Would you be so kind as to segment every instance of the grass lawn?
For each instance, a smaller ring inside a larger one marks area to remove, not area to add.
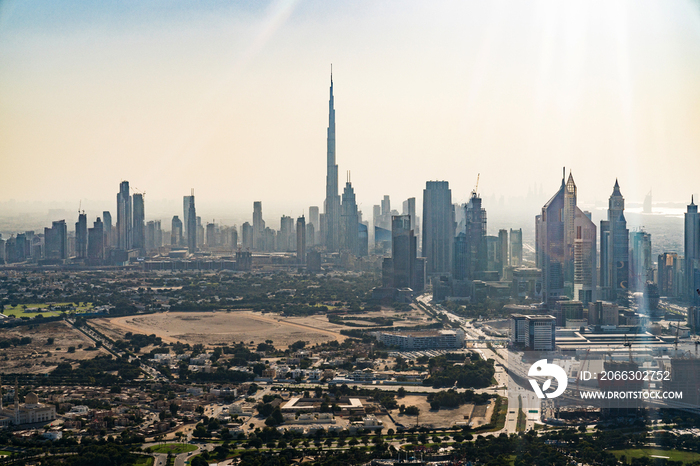
[[[62,311],[54,310],[55,311],[48,310],[40,312],[38,310],[41,309],[46,309],[51,306],[55,307],[68,306],[75,306],[75,303],[55,303],[51,304],[31,304],[12,306],[6,306],[2,314],[9,316],[13,316],[17,318],[24,317],[32,318],[38,315],[42,315],[48,317],[52,317],[60,315]],[[87,312],[93,309],[92,303],[85,303],[81,302],[79,306],[75,307],[75,310],[67,311],[69,313],[82,313]],[[25,312],[25,305],[27,310],[28,309],[36,308],[38,312]]]
[[[640,449],[613,450],[609,452],[613,453],[618,459],[623,455],[626,456],[628,463],[631,458],[637,458],[646,457],[651,458],[653,456],[667,457],[672,461],[691,462],[700,460],[700,453],[696,453],[676,450],[665,450],[649,448],[644,448]]]
[[[133,465],[138,466],[153,466],[154,462],[154,457],[140,456]]]
[[[156,453],[161,453],[166,454],[171,453],[175,455],[196,450],[198,448],[194,445],[186,444],[168,444],[149,447],[148,451]]]
[[[0,450],[0,456],[9,456],[13,455],[13,452],[8,451]]]
[[[474,429],[472,433],[478,433],[498,431],[503,429],[505,425],[508,408],[508,399],[503,397],[499,396],[498,397],[495,402],[494,411],[491,418],[491,422]]]

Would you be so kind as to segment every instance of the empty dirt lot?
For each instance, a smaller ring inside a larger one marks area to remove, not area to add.
[[[230,344],[235,342],[258,343],[271,339],[276,347],[284,349],[294,342],[302,340],[312,345],[332,340],[343,341],[346,337],[340,334],[338,330],[345,328],[313,317],[299,318],[282,318],[276,315],[256,313],[249,311],[239,311],[229,312],[169,312],[145,315],[91,320],[91,324],[111,338],[121,338],[128,332],[159,336],[167,343],[179,342],[212,346],[220,344]]]
[[[2,339],[22,338],[26,337],[31,338],[31,343],[25,345],[13,346],[0,350],[0,372],[7,373],[18,373],[41,374],[49,372],[62,362],[73,362],[85,359],[91,359],[100,354],[107,354],[103,349],[86,351],[89,348],[94,348],[94,342],[65,322],[51,322],[53,323],[22,326],[7,329],[2,332]],[[69,353],[68,348],[72,346],[76,348],[74,353]],[[53,343],[49,344],[49,338],[53,338]]]

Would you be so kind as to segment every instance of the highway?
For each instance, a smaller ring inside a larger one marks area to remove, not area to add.
[[[480,353],[484,359],[493,359],[496,363],[496,372],[495,377],[498,383],[498,389],[491,388],[477,391],[495,392],[508,398],[508,408],[505,427],[501,432],[509,433],[517,433],[516,427],[518,414],[522,399],[522,409],[527,417],[526,430],[534,429],[535,423],[541,423],[541,401],[534,393],[531,387],[522,386],[517,383],[510,374],[518,374],[525,379],[530,366],[522,363],[522,356],[505,348],[500,348],[495,345],[490,349],[487,344],[493,340],[497,340],[499,345],[502,338],[493,338],[485,333],[481,329],[473,327],[467,319],[456,315],[446,310],[440,305],[435,305],[431,303],[432,296],[427,293],[416,298],[422,304],[435,312],[444,313],[451,321],[459,323],[469,340],[484,342],[474,344],[472,349]]]

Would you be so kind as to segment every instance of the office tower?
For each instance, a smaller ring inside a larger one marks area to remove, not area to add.
[[[88,249],[87,254],[88,262],[92,265],[100,265],[104,259],[104,225],[99,216],[94,223],[93,227],[88,230]]]
[[[670,253],[666,252],[658,256],[658,260],[657,265],[658,269],[657,273],[658,281],[658,291],[660,295],[673,298],[680,297],[684,292],[684,282],[683,278],[684,272],[684,268],[682,265],[683,259],[676,253]]]
[[[332,252],[337,252],[340,247],[341,229],[340,206],[340,197],[338,193],[338,167],[336,163],[335,115],[333,89],[332,72],[331,75],[330,97],[329,104],[329,124],[327,130],[327,166],[326,189],[326,197],[324,203],[324,208],[325,222],[323,226],[325,238],[324,243],[327,251]]]
[[[373,226],[381,226],[380,223],[381,213],[381,209],[380,205],[374,205],[373,208]]]
[[[253,249],[253,229],[252,225],[248,222],[244,222],[241,227],[241,245],[242,249],[249,251]]]
[[[508,265],[508,231],[504,229],[500,229],[498,233],[498,242],[499,246],[497,251],[497,255],[496,259],[498,271],[502,279],[505,274],[505,270]]]
[[[146,251],[150,251],[155,249],[155,221],[150,221],[146,223],[145,236],[145,247]]]
[[[75,225],[76,239],[76,258],[83,259],[87,258],[88,234],[87,221],[87,217],[85,213],[80,213],[78,221]]]
[[[254,201],[253,222],[253,248],[257,250],[263,250],[262,244],[263,238],[263,233],[265,229],[265,223],[262,217],[262,205],[261,201]]]
[[[612,194],[609,199],[608,219],[600,222],[600,282],[605,298],[614,302],[621,298],[628,291],[629,269],[629,233],[624,215],[624,199],[620,192],[619,184],[616,180]]]
[[[207,223],[206,228],[206,246],[210,249],[217,246],[217,231],[216,233],[217,228],[216,224],[212,223]]]
[[[124,181],[120,183],[120,190],[117,196],[117,248],[123,250],[127,250],[131,248],[132,244],[132,198],[129,191],[129,181]]]
[[[163,234],[160,220],[155,220],[154,223],[155,232],[154,239],[154,248],[157,249],[163,246]]]
[[[694,270],[700,268],[700,214],[698,214],[698,207],[694,203],[693,197],[691,195],[691,204],[687,206],[687,211],[685,215],[684,241],[685,267],[685,291],[682,297],[692,304],[697,294],[694,284]]]
[[[170,243],[172,247],[178,247],[184,245],[183,231],[183,224],[181,220],[180,220],[178,216],[174,216],[171,223],[171,243]]]
[[[300,264],[304,264],[306,261],[306,225],[304,216],[297,218],[296,225],[296,244],[297,262]]]
[[[282,252],[287,251],[292,251],[296,250],[296,232],[293,218],[283,215],[280,221],[280,228],[279,233],[277,236],[277,250]]]
[[[202,248],[204,245],[205,236],[204,225],[203,227],[201,216],[196,216],[196,229],[197,233],[196,238],[196,248]]]
[[[348,179],[342,197],[341,217],[342,219],[342,233],[341,250],[346,251],[355,256],[359,256],[359,218],[355,195],[348,175]]]
[[[61,220],[52,222],[52,228],[45,228],[44,232],[45,240],[45,245],[44,254],[47,259],[53,259],[64,260],[68,258],[68,239],[67,226],[65,220]]]
[[[424,288],[424,262],[418,260],[416,256],[416,237],[410,226],[412,221],[408,215],[392,216],[391,247],[392,257],[384,259],[382,266],[383,286],[390,288],[409,288],[416,292],[421,292]]]
[[[536,216],[536,248],[537,266],[542,269],[543,297],[544,302],[552,303],[562,297],[567,297],[579,300],[585,304],[595,300],[596,278],[595,254],[596,228],[588,216],[576,206],[577,190],[571,173],[567,181],[563,176],[561,186],[557,192],[543,207],[540,215]],[[574,254],[576,248],[578,269],[576,273],[577,293],[574,297]]]
[[[195,205],[194,190],[192,189],[191,195],[188,204],[188,212],[186,230],[188,232],[187,237],[187,245],[190,253],[195,253],[197,246],[197,236],[198,231],[197,226],[198,225]],[[182,239],[184,232],[182,232],[182,224],[181,227],[180,239]]]
[[[596,288],[596,228],[591,219],[591,214],[576,208],[574,227],[574,290],[573,299],[582,302],[584,306],[594,300]],[[627,241],[624,242],[626,248]]]
[[[632,290],[640,292],[644,291],[646,283],[653,280],[653,272],[651,250],[651,235],[643,231],[631,232],[630,268],[630,286]]]
[[[392,246],[393,286],[397,288],[411,288],[416,255],[416,247],[414,234],[410,227],[410,216],[394,216],[392,219]]]
[[[308,212],[307,233],[307,243],[311,246],[321,243],[321,237],[320,232],[321,222],[319,214],[319,206],[310,206]],[[313,235],[309,236],[310,230],[314,230],[313,231]],[[309,226],[313,227],[310,229]]]
[[[487,228],[487,217],[485,209],[482,206],[482,200],[475,190],[473,191],[465,210],[465,229],[468,252],[467,257],[467,265],[466,278],[470,280],[476,279],[479,273],[487,270],[488,266],[488,246],[486,238]]]
[[[306,244],[307,248],[309,248],[313,247],[316,243],[315,238],[316,237],[314,225],[310,223],[307,223],[306,226],[306,234],[305,232]]]
[[[513,344],[520,345],[534,351],[551,351],[555,349],[556,344],[555,333],[556,321],[555,317],[547,315],[529,315],[511,314],[511,340]]]
[[[423,254],[426,258],[427,275],[446,274],[451,272],[452,251],[454,234],[454,216],[451,199],[451,192],[448,181],[427,181],[423,194],[423,221],[422,230],[423,238],[422,242],[423,248]]]
[[[604,301],[596,301],[588,304],[588,321],[589,325],[614,326],[618,326],[619,322],[619,313],[617,304]]]
[[[468,268],[469,260],[468,261],[469,251],[466,233],[461,231],[454,239],[453,252],[453,266],[452,275],[454,280],[463,280],[467,279]]]
[[[112,219],[110,211],[103,211],[102,222],[103,222],[104,240],[104,249],[107,250],[114,247],[115,242],[113,236],[114,238],[114,230],[112,227]]]
[[[384,216],[389,215],[391,212],[390,196],[389,195],[385,195],[382,200],[381,203],[381,215]]]
[[[411,228],[414,232],[418,244],[420,237],[419,219],[416,214],[416,201],[415,197],[411,197],[403,202],[403,215],[409,215],[411,219]],[[421,245],[417,244],[417,251],[420,251],[420,246]]]
[[[317,206],[310,206],[308,212],[308,221],[306,225],[312,224],[317,229],[318,229],[319,223],[319,207]]]
[[[515,230],[510,228],[510,255],[509,264],[514,268],[522,266],[522,229]]]
[[[189,223],[189,218],[190,206],[194,204],[194,195],[192,190],[192,195],[183,196],[183,237],[187,239]]]
[[[369,228],[367,222],[363,222],[358,225],[358,230],[359,256],[364,257],[368,256],[369,248]]]
[[[238,248],[239,237],[238,232],[236,227],[235,225],[232,229],[231,234],[231,246],[234,250]]]
[[[145,216],[144,195],[140,193],[136,193],[132,196],[133,208],[132,233],[132,247],[139,250],[143,255],[145,252]]]

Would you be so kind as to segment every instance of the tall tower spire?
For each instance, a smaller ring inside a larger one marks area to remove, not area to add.
[[[339,250],[340,233],[340,197],[338,193],[338,166],[336,162],[335,118],[332,72],[332,64],[331,66],[331,78],[329,104],[329,122],[327,130],[327,164],[326,195],[324,206],[325,247],[328,251],[334,252]]]

